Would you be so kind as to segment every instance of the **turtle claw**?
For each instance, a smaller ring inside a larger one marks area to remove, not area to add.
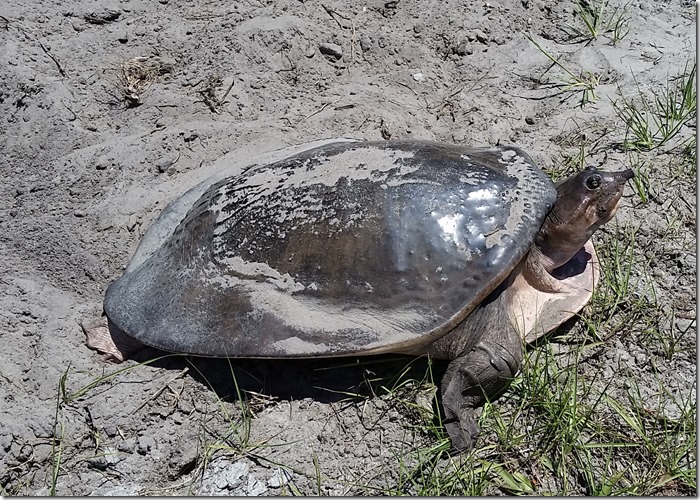
[[[103,361],[110,361],[116,363],[121,363],[128,359],[136,352],[144,348],[143,344],[130,337],[112,325],[104,315],[100,319],[88,322],[83,322],[81,326],[86,337],[86,343],[87,347],[101,353]]]
[[[466,409],[461,412],[458,420],[445,423],[445,428],[451,441],[451,448],[447,451],[450,456],[460,455],[472,449],[479,435],[480,431],[473,414],[473,409]]]

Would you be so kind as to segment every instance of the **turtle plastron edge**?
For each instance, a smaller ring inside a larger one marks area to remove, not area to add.
[[[513,282],[510,308],[511,320],[522,337],[525,343],[530,343],[553,330],[574,316],[588,303],[599,280],[600,272],[600,264],[595,250],[591,240],[588,240],[582,249],[588,260],[584,271],[579,274],[567,277],[561,281],[566,285],[566,291],[557,293],[543,292],[531,287],[523,275],[518,275]]]

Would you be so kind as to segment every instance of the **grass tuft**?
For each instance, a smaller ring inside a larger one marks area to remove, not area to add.
[[[582,107],[590,103],[595,102],[597,98],[595,92],[596,87],[600,84],[601,75],[585,70],[575,71],[570,69],[560,61],[561,60],[550,53],[531,37],[527,36],[528,40],[536,46],[538,50],[548,58],[552,63],[545,72],[546,73],[555,66],[563,70],[565,74],[560,84],[556,84],[565,92],[581,92],[580,106]]]
[[[678,146],[687,154],[695,149],[695,138],[681,133],[693,126],[696,116],[696,63],[687,63],[684,69],[674,77],[668,79],[665,85],[655,95],[653,99],[647,99],[637,82],[637,87],[639,98],[635,99],[622,95],[613,105],[618,117],[626,124],[626,132],[623,147],[629,150],[649,151],[668,145]]]
[[[574,9],[574,17],[583,24],[583,28],[576,26],[568,26],[570,39],[577,42],[584,41],[593,41],[603,34],[609,38],[612,45],[616,45],[620,41],[629,33],[629,19],[626,12],[627,6],[613,8],[608,15],[608,5],[606,0],[577,0]]]

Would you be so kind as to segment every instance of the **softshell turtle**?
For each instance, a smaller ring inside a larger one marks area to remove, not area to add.
[[[524,342],[552,330],[579,311],[590,298],[599,272],[590,237],[599,226],[612,219],[631,171],[605,173],[589,167],[555,186],[523,150],[513,147],[473,148],[426,141],[336,142],[321,145],[273,162],[250,165],[229,176],[202,183],[168,206],[147,232],[124,275],[109,286],[103,306],[108,322],[84,326],[89,346],[120,362],[146,345],[171,352],[217,357],[265,358],[328,357],[388,353],[424,354],[451,361],[440,385],[446,428],[456,452],[470,448],[478,432],[473,413],[487,398],[500,392],[520,369]]]

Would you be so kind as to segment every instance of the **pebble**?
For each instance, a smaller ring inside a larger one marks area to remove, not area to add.
[[[360,37],[359,43],[362,51],[367,52],[371,50],[372,41],[370,37],[364,34],[363,33]]]
[[[475,35],[477,41],[483,44],[484,44],[488,45],[489,41],[487,36],[486,35],[483,31],[477,29],[477,30],[474,31],[474,37]]]
[[[165,173],[168,169],[173,164],[171,160],[167,158],[163,158],[165,159],[161,159],[156,162],[156,167],[159,173]]]
[[[533,125],[536,123],[536,119],[535,118],[531,116],[527,116],[525,119],[525,122],[529,125]]]
[[[456,42],[452,49],[454,53],[460,56],[464,56],[473,54],[473,47],[471,43],[467,37],[464,37]]]
[[[137,450],[140,455],[145,455],[157,446],[154,438],[150,436],[143,436],[138,438]]]
[[[120,17],[121,13],[120,11],[113,9],[106,8],[101,11],[97,11],[89,13],[84,16],[84,20],[89,23],[99,25],[106,24],[115,21]]]
[[[343,54],[342,47],[336,44],[332,43],[323,43],[319,45],[319,50],[324,56],[328,56],[333,58],[337,60],[341,59]]]
[[[108,447],[103,454],[98,456],[92,457],[86,460],[88,466],[102,471],[106,470],[109,467],[115,465],[122,460],[118,453],[114,448]]]
[[[132,454],[136,448],[136,440],[133,438],[129,438],[125,440],[118,443],[117,447],[118,451]]]
[[[417,82],[421,82],[424,81],[424,76],[422,73],[418,72],[412,75],[413,79]]]
[[[21,448],[19,452],[16,457],[19,462],[25,462],[31,458],[33,453],[33,449],[31,445],[26,444],[21,447]]]

